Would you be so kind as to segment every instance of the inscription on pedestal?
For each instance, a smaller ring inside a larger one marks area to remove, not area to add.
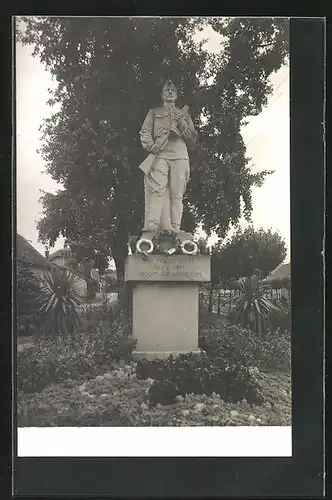
[[[206,255],[191,256],[181,255],[166,256],[150,255],[145,259],[140,255],[133,255],[128,257],[126,264],[125,277],[126,281],[210,281],[210,256]]]

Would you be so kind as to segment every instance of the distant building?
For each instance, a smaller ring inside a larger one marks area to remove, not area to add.
[[[73,257],[72,253],[70,249],[71,248],[63,248],[49,254],[48,261],[58,265],[62,267],[67,267],[69,262]]]
[[[90,277],[87,277],[87,273],[84,264],[77,264],[77,269],[74,269],[72,266],[73,261],[75,261],[74,257],[69,247],[65,247],[49,254],[48,260],[49,262],[58,266],[66,268],[79,277],[82,278],[82,282],[79,287],[80,289],[79,293],[81,295],[93,297],[96,291],[100,289],[99,281],[93,274],[91,269]],[[98,276],[99,274],[97,270]]]
[[[43,278],[46,272],[50,270],[49,263],[46,258],[39,253],[32,245],[29,241],[22,236],[17,233],[16,242],[16,260],[17,264],[22,264],[29,267],[33,273],[41,279]]]
[[[280,279],[291,276],[291,265],[290,263],[286,263],[279,266],[276,270],[271,273],[271,276],[274,278],[280,278]]]
[[[289,280],[291,277],[291,263],[287,263],[281,265],[269,275],[266,279],[267,283],[273,281],[277,279],[280,280],[288,278]]]
[[[61,251],[57,251],[50,255],[48,259],[38,252],[27,239],[18,234],[17,233],[16,256],[17,265],[20,263],[29,267],[40,280],[44,279],[45,274],[57,268],[68,268],[61,262],[67,262],[67,255],[71,254],[70,249],[64,249]],[[78,271],[68,269],[78,277],[78,279],[75,284],[75,288],[78,294],[83,297],[87,297],[87,279]]]

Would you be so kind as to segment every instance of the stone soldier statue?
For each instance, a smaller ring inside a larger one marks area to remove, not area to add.
[[[150,154],[139,167],[144,171],[145,201],[145,221],[143,231],[172,230],[176,232],[180,231],[183,207],[182,199],[185,192],[190,173],[189,159],[187,145],[195,145],[197,138],[197,133],[188,112],[187,105],[181,110],[174,105],[178,95],[177,89],[169,79],[165,84],[162,92],[163,106],[154,109],[150,109],[145,119],[140,132],[140,137],[143,148]]]

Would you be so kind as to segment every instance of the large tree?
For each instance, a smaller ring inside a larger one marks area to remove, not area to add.
[[[285,242],[278,232],[274,232],[270,229],[266,230],[262,228],[255,230],[253,226],[250,226],[244,230],[240,228],[226,243],[219,243],[215,245],[212,251],[211,268],[211,279],[214,284],[222,284],[226,285],[232,281],[242,277],[249,277],[256,274],[264,279],[283,262],[287,254],[287,251]]]
[[[49,103],[60,107],[43,125],[43,144],[41,151],[48,173],[63,186],[56,194],[44,193],[42,200],[45,213],[38,226],[41,240],[52,246],[61,233],[71,244],[114,256],[119,276],[123,274],[129,233],[138,235],[143,222],[143,178],[138,166],[145,156],[139,140],[138,132],[149,108],[158,105],[163,81],[170,77],[181,90],[179,105],[187,103],[199,134],[198,148],[191,152],[191,179],[184,202],[183,229],[191,231],[200,223],[208,234],[213,230],[222,238],[241,215],[241,199],[244,203],[244,214],[249,220],[252,209],[251,188],[262,184],[267,171],[253,175],[240,130],[247,116],[260,114],[272,89],[267,77],[284,63],[288,52],[288,21],[283,19],[179,18],[99,18],[25,17],[25,26],[19,37],[21,43],[34,45],[34,52],[53,75],[57,84]],[[211,54],[204,49],[203,43],[196,42],[195,33],[208,25],[222,35],[219,54]]]

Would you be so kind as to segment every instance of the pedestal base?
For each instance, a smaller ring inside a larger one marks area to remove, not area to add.
[[[183,354],[193,353],[198,354],[200,354],[204,351],[197,349],[199,350],[189,351],[167,351],[163,352],[159,351],[153,352],[155,351],[146,351],[148,352],[140,351],[133,351],[132,356],[135,361],[137,361],[143,358],[150,360],[157,359],[165,359],[171,356],[172,354],[173,358],[175,358],[180,355]]]
[[[146,260],[140,254],[127,257],[125,280],[131,282],[132,288],[132,330],[133,336],[137,341],[136,350],[132,355],[137,359],[144,357],[149,358],[166,358],[171,354],[175,356],[181,353],[198,352],[199,310],[199,282],[210,280],[210,256],[187,256],[183,255],[167,256],[150,255]]]
[[[198,348],[198,283],[151,282],[135,284],[133,288],[133,335],[137,340],[137,351],[142,352],[164,353],[189,352]]]

